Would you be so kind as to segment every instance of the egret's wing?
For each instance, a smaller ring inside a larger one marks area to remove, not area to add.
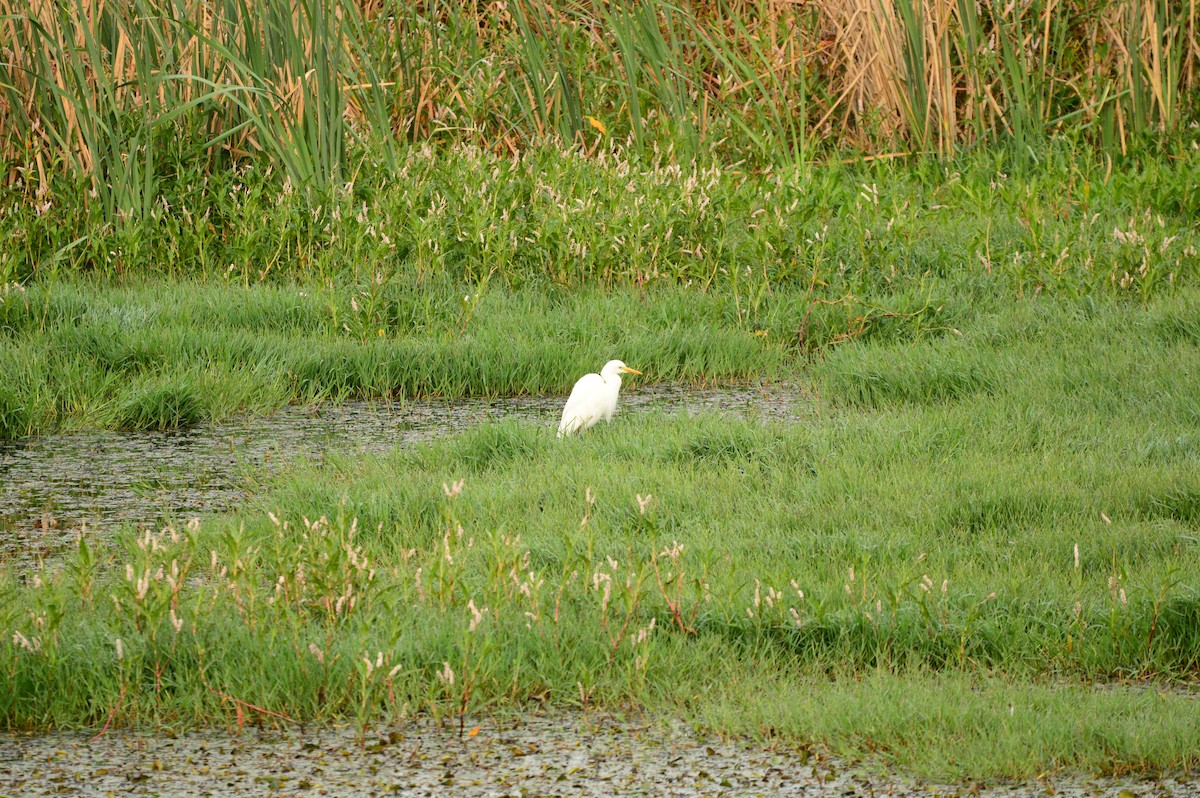
[[[564,408],[558,431],[560,437],[565,434],[571,434],[594,424],[602,416],[605,384],[599,374],[586,374],[576,382]]]

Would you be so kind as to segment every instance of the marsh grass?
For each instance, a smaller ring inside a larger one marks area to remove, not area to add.
[[[459,296],[486,293],[486,288],[689,285],[734,296],[737,319],[753,323],[757,309],[778,288],[804,289],[818,299],[847,303],[813,309],[814,322],[840,309],[853,318],[864,314],[848,294],[880,300],[893,294],[908,300],[910,307],[880,308],[870,321],[901,325],[919,305],[925,277],[945,278],[973,294],[1118,291],[1143,299],[1195,274],[1196,215],[1200,210],[1200,150],[1180,147],[1170,159],[1148,160],[1116,169],[1084,148],[1061,145],[1044,152],[1036,171],[1012,174],[999,156],[984,152],[914,169],[890,163],[774,168],[756,172],[704,160],[677,165],[663,157],[638,158],[626,149],[589,158],[553,147],[529,151],[517,160],[469,147],[407,148],[399,155],[398,172],[365,163],[353,181],[319,194],[279,187],[277,167],[253,166],[206,176],[190,168],[166,185],[148,218],[114,226],[91,204],[83,187],[70,187],[50,205],[38,204],[34,184],[19,180],[0,192],[0,228],[9,243],[0,255],[0,280],[49,283],[82,274],[121,279],[177,278],[230,284],[287,283],[354,285],[360,306],[382,312],[371,300],[396,281],[462,289]],[[469,317],[471,300],[454,314]]]
[[[0,387],[0,438],[9,439],[22,437],[28,435],[34,429],[31,408],[32,403],[19,393],[12,383]],[[5,372],[11,375],[17,374],[16,369]]]
[[[903,341],[855,340],[836,347],[812,367],[819,394],[798,425],[628,412],[585,436],[558,441],[551,430],[506,421],[382,456],[331,453],[322,465],[297,463],[282,471],[243,512],[123,538],[118,550],[96,550],[87,538],[62,569],[6,579],[0,617],[1,719],[10,729],[102,724],[285,723],[349,718],[363,724],[425,712],[448,721],[544,701],[562,707],[633,705],[686,714],[721,730],[819,740],[855,757],[868,753],[933,777],[1035,776],[1047,769],[1122,772],[1196,767],[1196,733],[1188,690],[1200,665],[1200,576],[1195,555],[1200,508],[1197,347],[1161,330],[1161,321],[1194,308],[1193,292],[1138,307],[1119,300],[1040,299],[979,312],[954,336]],[[967,356],[988,378],[984,389],[960,391],[956,368]],[[856,376],[869,366],[882,388],[863,393]],[[920,390],[911,388],[911,363],[926,364]]]
[[[857,759],[865,752],[886,752],[886,758],[932,778],[980,779],[982,774],[1039,776],[1031,762],[1045,763],[1053,769],[1123,777],[1160,772],[1154,762],[1160,756],[1182,770],[1197,766],[1190,751],[1197,742],[1192,718],[1194,698],[1149,690],[1111,689],[1046,681],[1014,682],[1001,678],[953,673],[910,673],[902,675],[872,672],[860,676],[817,683],[783,683],[766,676],[754,688],[737,682],[703,712],[704,722],[714,727],[787,739],[816,732],[839,753]],[[1110,755],[1114,749],[1127,753],[1119,759]]]
[[[129,430],[155,430],[184,429],[195,426],[206,419],[206,409],[195,380],[185,375],[147,378],[136,382],[121,391],[115,401],[116,422],[119,428]]]
[[[99,289],[88,282],[68,281],[26,290],[0,303],[5,373],[2,434],[9,438],[77,425],[167,430],[302,402],[565,393],[578,374],[610,354],[647,367],[648,380],[691,383],[805,379],[812,369],[822,394],[832,404],[882,408],[897,401],[923,404],[1002,392],[1006,382],[1025,379],[1015,370],[1020,362],[1053,341],[1061,320],[1043,318],[1040,302],[1013,306],[994,297],[967,300],[958,280],[923,276],[900,281],[896,291],[823,300],[808,291],[779,286],[750,299],[680,287],[604,290],[475,289],[395,279],[355,286],[234,286],[157,282]],[[1137,332],[1184,351],[1194,342],[1195,299],[1189,291],[1175,290],[1152,303]],[[1067,392],[1101,381],[1112,411],[1117,413],[1124,382],[1145,366],[1129,364],[1128,373],[1094,372],[1085,366],[1097,346],[1082,338],[1075,349],[1063,348],[1051,388]],[[1123,291],[1080,299],[1075,314],[1117,313]],[[1163,401],[1186,402],[1186,394],[1175,392]]]
[[[929,350],[896,350],[896,364],[862,349],[846,350],[841,379],[830,373],[827,387],[874,397],[958,397],[995,388],[990,368],[955,340],[979,313],[1011,300],[1043,296],[1083,297],[1080,314],[1118,297],[1154,305],[1153,333],[1183,344],[1197,339],[1194,306],[1180,290],[1197,276],[1196,154],[1105,175],[1103,163],[1074,148],[1055,152],[1032,174],[1009,177],[984,156],[910,171],[885,164],[748,173],[716,166],[680,166],[543,150],[514,160],[471,149],[438,153],[415,149],[403,155],[401,183],[375,171],[316,205],[303,193],[279,191],[267,170],[249,169],[174,185],[148,220],[113,227],[81,199],[43,211],[21,200],[30,187],[8,189],[12,201],[0,203],[0,227],[10,244],[0,254],[0,277],[11,279],[0,292],[0,341],[7,380],[0,434],[8,438],[78,423],[112,426],[173,423],[175,412],[141,414],[129,393],[168,371],[198,399],[179,422],[271,409],[290,401],[563,392],[600,349],[655,368],[654,379],[694,381],[794,376],[818,353],[850,341],[887,345],[939,339]],[[980,329],[975,334],[1013,338],[1021,329]]]
[[[7,438],[79,424],[132,429],[172,429],[245,412],[270,411],[286,403],[368,399],[399,401],[418,396],[458,397],[563,393],[582,369],[598,368],[607,352],[634,362],[654,363],[655,381],[695,382],[782,378],[793,373],[788,347],[737,323],[731,304],[714,294],[704,298],[682,289],[666,289],[649,296],[631,290],[546,293],[492,289],[466,302],[458,287],[417,286],[398,281],[364,290],[264,286],[248,289],[235,286],[159,283],[108,289],[100,294],[88,283],[62,283],[47,289],[29,289],[20,300],[0,305],[5,373],[2,434]],[[788,307],[779,307],[779,324],[787,324]]]
[[[564,393],[579,373],[617,355],[659,381],[791,380],[813,388],[800,425],[629,413],[583,437],[558,442],[550,430],[503,422],[379,458],[332,453],[324,464],[293,464],[266,481],[250,507],[228,516],[121,535],[113,549],[85,536],[61,568],[0,574],[0,723],[7,728],[372,721],[426,713],[445,720],[543,703],[572,708],[625,704],[684,714],[723,730],[816,739],[854,756],[869,753],[934,776],[1035,776],[1050,768],[1117,772],[1197,767],[1193,687],[1200,651],[1197,227],[1200,163],[1191,127],[1198,60],[1195,1],[977,3],[922,0],[793,3],[293,3],[0,3],[0,148],[11,167],[0,196],[0,439],[76,425],[167,430],[297,402]]]
[[[9,438],[68,425],[168,426],[275,408],[287,402],[562,393],[601,350],[654,368],[652,379],[690,382],[795,377],[824,352],[841,365],[822,379],[831,399],[869,404],[964,397],[997,389],[996,370],[962,334],[983,313],[1038,296],[1080,297],[1077,313],[1087,316],[1117,299],[1154,306],[1149,333],[1183,346],[1198,339],[1194,303],[1185,289],[1198,273],[1194,158],[1102,179],[1098,163],[1062,157],[1021,179],[988,171],[986,160],[968,159],[962,172],[872,167],[764,174],[661,165],[635,171],[628,160],[587,160],[550,150],[516,162],[473,151],[452,154],[411,151],[403,164],[411,179],[402,185],[362,184],[313,209],[300,194],[272,194],[270,177],[250,170],[165,207],[157,223],[115,229],[69,208],[41,215],[18,203],[0,207],[0,223],[11,226],[13,246],[0,253],[0,267],[27,279],[29,288],[8,282],[0,296],[0,339],[8,380],[1,433]],[[970,334],[1000,343],[1047,331],[1034,301],[993,317]],[[139,387],[166,375],[194,398],[180,414]],[[1068,391],[1080,378],[1077,362],[1064,355],[1060,387]],[[211,226],[186,206],[212,199],[204,215],[221,221]],[[553,187],[540,177],[546,167],[558,170]],[[906,348],[914,339],[934,342],[927,349]]]

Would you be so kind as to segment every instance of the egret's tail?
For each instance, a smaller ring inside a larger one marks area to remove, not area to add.
[[[564,417],[561,421],[557,431],[557,437],[562,438],[566,436],[571,435],[579,431],[583,426],[581,420],[577,417]]]

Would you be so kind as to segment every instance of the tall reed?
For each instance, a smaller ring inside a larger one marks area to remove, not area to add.
[[[384,0],[216,0],[134,0],[126,4],[105,0],[0,0],[0,143],[11,183],[21,171],[43,186],[57,174],[86,178],[110,217],[149,212],[157,182],[173,172],[163,146],[183,139],[218,169],[261,150],[296,184],[328,186],[346,177],[348,155],[362,143],[390,158],[399,139],[462,142],[513,154],[546,140],[591,151],[615,141],[687,157],[699,152],[766,165],[833,148],[948,153],[967,144],[1011,142],[1019,152],[1036,154],[1046,137],[1072,128],[1116,153],[1149,136],[1174,135],[1194,113],[1200,49],[1196,0],[836,0],[802,4],[772,0],[646,0],[617,4],[595,0],[523,0],[486,4]]]
[[[167,138],[187,128],[216,167],[257,150],[265,150],[296,185],[326,185],[339,177],[357,120],[375,128],[387,122],[375,93],[382,82],[372,68],[368,52],[358,45],[367,35],[353,3],[220,0],[216,3],[182,0],[117,2],[72,0],[65,3],[37,0],[29,7],[6,0],[0,3],[0,39],[8,43],[0,69],[0,142],[7,157],[32,169],[43,187],[54,169],[86,178],[109,219],[148,214],[155,197],[154,184],[167,174],[155,156]]]

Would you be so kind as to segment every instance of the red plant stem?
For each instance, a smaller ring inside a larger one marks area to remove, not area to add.
[[[106,734],[115,715],[123,703],[126,693],[126,688],[122,684],[118,702],[113,706],[103,727],[91,740],[93,742]]]

